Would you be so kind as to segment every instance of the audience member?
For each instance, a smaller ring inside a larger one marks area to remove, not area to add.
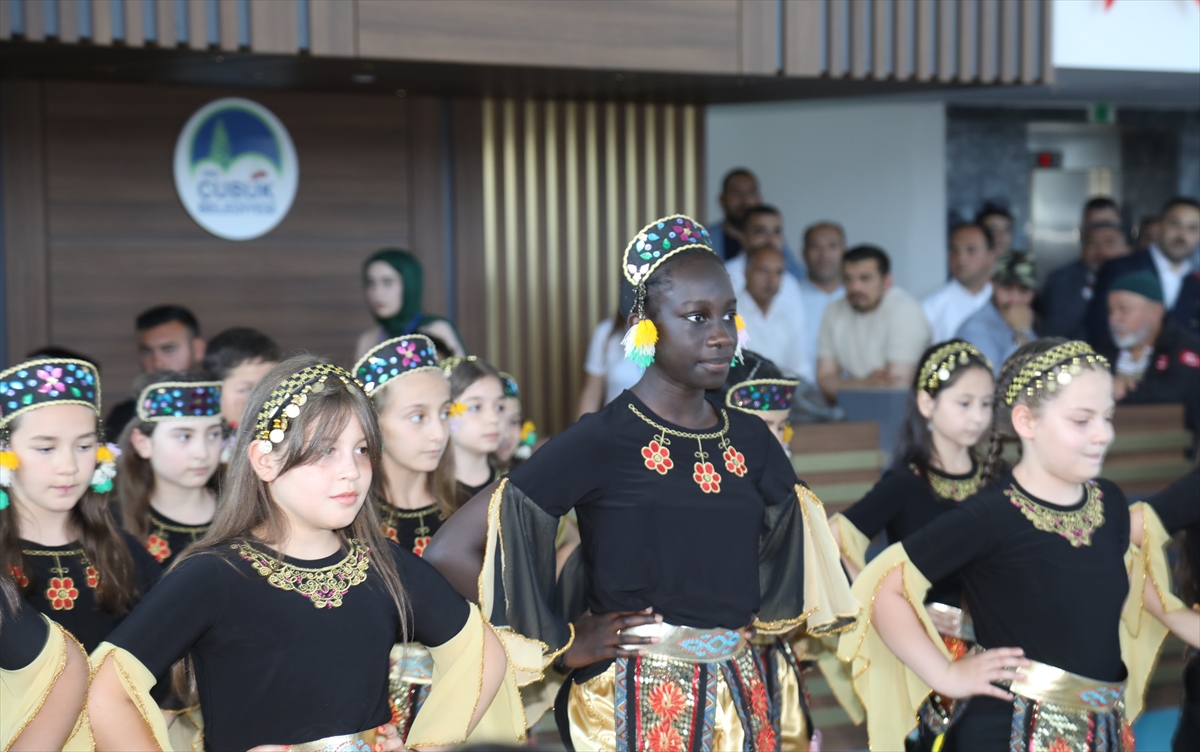
[[[736,168],[726,174],[718,200],[725,214],[724,218],[709,228],[714,250],[719,256],[727,261],[737,258],[745,247],[755,245],[750,236],[752,228],[748,226],[753,210],[763,206],[757,177],[746,168]],[[779,219],[778,244],[784,255],[788,272],[799,280],[804,274],[802,265],[788,246],[782,235],[782,218],[777,209],[769,207]],[[730,275],[736,285],[741,283],[743,266]],[[772,232],[768,225],[758,227],[759,232]]]
[[[189,309],[176,305],[161,305],[142,312],[135,320],[139,358],[142,372],[168,371],[187,372],[198,366],[206,351],[206,344],[200,333],[199,322]],[[113,406],[109,412],[104,425],[105,434],[111,440],[115,440],[136,412],[134,400],[127,400]]]
[[[1144,251],[1149,250],[1150,246],[1161,242],[1162,228],[1162,220],[1160,216],[1150,215],[1142,218],[1137,229],[1135,239],[1134,251]]]
[[[1151,270],[1143,269],[1122,275],[1113,281],[1108,294],[1109,326],[1116,349],[1105,353],[1114,364],[1113,396],[1118,402],[1134,404],[1181,403],[1185,405],[1187,428],[1195,432],[1200,424],[1200,336],[1186,330],[1165,315],[1163,292],[1159,278]]]
[[[281,350],[274,340],[260,331],[245,327],[235,327],[223,331],[213,337],[208,343],[202,367],[208,378],[222,382],[221,399],[221,415],[230,426],[237,428],[251,391],[268,372],[283,359]]]
[[[95,367],[98,374],[101,370],[99,363],[90,356],[68,348],[51,345],[47,345],[28,352],[25,359],[30,360],[44,358],[80,360],[90,364]]]
[[[1092,298],[1097,271],[1106,262],[1129,254],[1130,250],[1120,225],[1109,222],[1100,222],[1084,226],[1081,235],[1082,246],[1081,257],[1076,261],[1058,269],[1049,275],[1038,301],[1041,315],[1043,336],[1063,337],[1074,340],[1083,340],[1087,338],[1086,316],[1089,303]]]
[[[1108,327],[1107,295],[1113,280],[1130,272],[1148,269],[1156,275],[1162,287],[1164,304],[1169,316],[1186,329],[1200,335],[1200,276],[1196,275],[1191,258],[1200,243],[1200,204],[1194,198],[1176,197],[1168,201],[1163,212],[1161,243],[1152,244],[1148,250],[1110,261],[1101,267],[1097,275],[1094,295],[1089,304],[1087,318],[1088,340],[1098,351],[1112,351],[1115,346]]]
[[[1122,227],[1123,223],[1119,205],[1111,197],[1098,196],[1090,199],[1084,204],[1081,220],[1081,227],[1102,223],[1109,223]]]
[[[989,202],[985,204],[975,216],[973,224],[986,228],[991,233],[993,246],[997,257],[1013,250],[1014,235],[1013,228],[1013,218],[1011,212],[1001,205]],[[941,341],[938,337],[934,341]]]
[[[818,345],[818,385],[829,403],[836,402],[839,390],[851,388],[907,387],[913,378],[919,357],[931,341],[931,330],[918,301],[906,292],[893,286],[889,259],[884,251],[874,246],[862,245],[845,252],[842,264],[845,298],[829,303],[822,321]]]
[[[778,249],[785,260],[785,268],[789,273],[785,293],[788,298],[795,292],[795,300],[799,301],[799,279],[804,277],[803,269],[798,271],[787,262],[791,254],[784,239],[782,215],[776,207],[765,204],[760,204],[746,210],[744,221],[744,233],[745,247],[757,248],[763,245],[769,245]],[[746,265],[746,254],[739,252],[738,255],[726,261],[726,268],[734,285],[735,292],[740,292],[744,285]]]
[[[963,321],[986,304],[992,295],[990,278],[997,259],[996,243],[990,230],[984,224],[963,224],[954,229],[950,235],[948,264],[951,279],[922,300],[922,305],[933,331],[933,342],[941,342],[951,339]]]
[[[1035,265],[1021,254],[1009,253],[998,261],[992,279],[992,300],[966,319],[956,332],[955,337],[974,344],[992,362],[997,376],[1003,363],[1019,346],[1035,339],[1033,302],[1037,286]]]
[[[845,252],[845,234],[841,225],[833,222],[825,221],[807,227],[803,237],[803,258],[806,268],[806,274],[799,283],[804,314],[804,339],[803,348],[809,362],[808,371],[815,374],[817,369],[817,346],[822,318],[829,303],[843,298],[845,293],[842,283],[842,259]]]
[[[803,376],[812,381],[814,374],[807,370],[810,362],[803,348],[804,334],[803,307],[781,304],[778,299],[783,281],[788,277],[782,252],[777,246],[765,243],[751,247],[742,255],[746,257],[745,288],[738,292],[738,312],[742,316],[750,341],[757,352],[775,363],[787,376]]]

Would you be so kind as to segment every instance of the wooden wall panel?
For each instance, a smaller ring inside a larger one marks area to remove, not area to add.
[[[457,0],[451,3],[440,0],[357,0],[358,53],[364,57],[514,65],[546,65],[732,74],[739,72],[739,0],[627,0],[618,3],[605,0],[575,0],[571,2],[541,2],[537,0]]]
[[[45,186],[43,175],[43,84],[36,82],[5,81],[0,85],[0,193],[4,198],[3,215],[5,336],[6,364],[15,362],[31,350],[45,343],[49,333],[49,304],[47,276]]]
[[[45,121],[50,313],[49,340],[87,352],[102,361],[109,404],[126,392],[137,370],[132,321],[138,312],[157,303],[178,302],[193,308],[208,335],[235,324],[258,327],[272,335],[288,350],[306,349],[349,364],[356,335],[372,323],[361,298],[360,267],[364,258],[381,246],[408,247],[412,241],[410,153],[421,148],[412,144],[408,102],[395,96],[256,91],[252,98],[271,109],[288,127],[297,148],[301,177],[296,200],[287,218],[267,236],[247,242],[223,241],[198,228],[176,199],[171,170],[174,141],[187,118],[204,103],[233,92],[196,88],[53,83],[46,85]],[[414,247],[414,251],[432,271],[441,267],[443,247]]]

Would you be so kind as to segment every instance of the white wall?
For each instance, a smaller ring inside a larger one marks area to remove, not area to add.
[[[886,103],[855,101],[715,105],[707,108],[707,216],[713,224],[723,215],[716,199],[725,172],[736,166],[747,167],[758,176],[764,201],[777,206],[783,214],[785,235],[790,246],[799,251],[804,227],[819,220],[836,220],[845,227],[849,244],[871,243],[881,247],[890,255],[898,284],[919,297],[946,280],[945,112],[942,103]]]

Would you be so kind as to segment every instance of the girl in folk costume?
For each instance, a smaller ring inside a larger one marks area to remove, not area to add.
[[[222,384],[183,373],[161,372],[140,378],[135,417],[122,432],[117,489],[125,529],[139,539],[154,558],[165,567],[207,532],[216,513],[218,476],[225,429],[221,414]]]
[[[585,416],[449,519],[425,553],[459,588],[516,637],[509,651],[515,665],[535,672],[554,660],[571,673],[554,708],[562,740],[572,749],[775,749],[779,743],[779,717],[746,631],[784,633],[806,622],[809,632],[832,631],[852,624],[860,608],[850,595],[820,503],[796,480],[786,456],[765,423],[740,411],[715,408],[705,400],[705,390],[720,388],[740,347],[735,294],[705,229],[689,218],[675,214],[648,225],[626,248],[623,298],[632,328],[627,337],[629,355],[648,366],[641,382],[596,413]],[[572,614],[556,607],[567,571],[555,586],[555,539],[559,517],[573,509],[578,513],[585,606]]]
[[[383,535],[420,557],[433,534],[457,507],[453,452],[448,451],[449,436],[450,387],[446,376],[439,366],[433,343],[423,335],[408,335],[387,341],[370,350],[352,369],[357,382],[371,398],[378,414],[383,451],[375,498]],[[405,738],[431,688],[432,660],[429,649],[412,641],[393,646],[389,679],[389,700],[401,738]]]
[[[227,492],[207,537],[180,557],[148,599],[92,655],[93,676],[88,703],[96,749],[169,748],[161,713],[146,709],[145,694],[185,654],[192,660],[209,748],[247,750],[258,745],[288,744],[292,750],[401,749],[387,699],[387,658],[394,643],[412,637],[428,647],[433,660],[433,681],[426,707],[409,732],[409,747],[459,744],[465,741],[517,742],[525,736],[519,696],[501,644],[475,608],[459,597],[436,571],[411,552],[383,538],[374,506],[366,501],[383,453],[378,426],[370,401],[348,371],[308,356],[290,359],[271,371],[254,390],[247,406],[257,417],[240,435],[227,479]]]
[[[497,472],[490,459],[499,447],[506,406],[506,399],[502,377],[494,367],[474,355],[463,358],[452,357],[442,362],[441,366],[449,377],[451,392],[450,428],[457,484],[457,505],[460,506],[497,478]]]
[[[986,487],[874,558],[854,583],[854,593],[874,601],[871,612],[854,631],[842,636],[838,654],[854,664],[855,686],[864,703],[872,749],[899,749],[930,689],[949,699],[971,698],[945,738],[950,749],[1020,749],[1032,752],[1131,750],[1133,743],[1124,703],[1128,656],[1122,649],[1122,611],[1130,591],[1127,567],[1130,519],[1125,497],[1116,485],[1096,477],[1112,439],[1112,387],[1107,362],[1084,343],[1045,338],[1021,347],[1004,365],[998,379]],[[955,661],[923,607],[932,583],[957,574],[974,624],[977,649]],[[1167,608],[1153,588],[1137,587],[1137,603],[1186,640],[1200,642],[1200,614]],[[1020,459],[1010,471],[1001,468],[1001,452],[1008,441],[1020,441]]]
[[[537,431],[534,423],[523,419],[522,406],[518,382],[508,373],[500,372],[505,394],[504,408],[504,416],[501,422],[500,444],[492,458],[493,465],[505,473],[530,456],[537,442]]]
[[[895,453],[895,464],[863,499],[829,522],[841,547],[845,567],[853,578],[864,568],[867,546],[876,535],[885,531],[889,542],[901,541],[978,491],[985,466],[972,450],[991,423],[994,383],[992,364],[976,347],[962,340],[951,340],[928,348],[920,360]],[[925,609],[951,653],[962,657],[973,644],[973,627],[961,604],[961,584],[955,574],[933,584],[926,598]],[[918,749],[930,749],[948,729],[957,709],[952,701],[934,694],[921,707]],[[826,673],[833,687],[849,686],[845,669],[839,675]],[[858,701],[846,698],[851,706]]]
[[[119,529],[110,512],[109,497],[115,473],[114,452],[100,441],[100,383],[95,367],[87,362],[69,359],[40,359],[19,364],[0,373],[0,572],[12,578],[26,601],[67,630],[89,651],[97,647],[157,580],[162,570],[138,540]]]
[[[804,629],[796,632],[797,642],[793,644],[793,635],[757,635],[752,639],[766,669],[765,681],[780,718],[780,751],[787,752],[820,748],[820,732],[813,727],[801,661],[805,657],[803,648],[806,644]],[[729,409],[742,411],[764,420],[788,455],[792,431],[788,416],[799,380],[786,378],[773,362],[751,351],[744,351],[739,363],[731,368],[722,391],[709,395],[717,398],[714,403]]]
[[[79,643],[63,628],[40,613],[21,597],[11,579],[0,575],[0,748],[8,752],[23,752],[62,748],[81,715],[88,684],[88,658]]]

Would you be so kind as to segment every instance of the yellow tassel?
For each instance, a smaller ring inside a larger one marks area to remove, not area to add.
[[[466,407],[463,403],[457,402],[452,402],[449,411],[449,416],[452,418],[456,418],[464,415],[466,411]]]
[[[11,451],[0,452],[0,467],[9,470],[16,470],[19,466],[19,461],[16,454]]]
[[[626,358],[637,365],[644,368],[649,366],[654,361],[655,349],[658,337],[657,328],[649,318],[643,318],[627,332],[622,341]]]
[[[106,445],[100,444],[97,449],[97,458],[98,462],[111,462],[115,461],[115,457],[111,450]]]

